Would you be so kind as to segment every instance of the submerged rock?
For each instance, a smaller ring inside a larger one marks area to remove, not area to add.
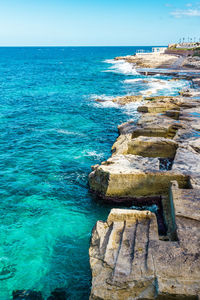
[[[16,290],[18,291],[13,291],[12,296],[13,294],[13,300],[43,300],[44,298],[42,297],[42,293],[40,292],[28,290]]]

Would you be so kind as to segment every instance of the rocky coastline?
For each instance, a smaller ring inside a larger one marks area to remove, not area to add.
[[[198,86],[200,80],[194,76],[193,89],[185,91],[180,91],[180,95],[175,97],[167,96],[150,97],[128,96],[114,99],[113,101],[121,105],[139,100],[142,104],[137,108],[140,118],[137,123],[130,121],[118,126],[119,136],[112,148],[112,156],[106,161],[92,167],[92,171],[89,176],[90,189],[103,201],[122,205],[128,209],[112,209],[106,222],[98,221],[93,229],[89,251],[92,276],[92,286],[90,300],[111,299],[115,300],[136,299],[200,299],[200,210],[199,206],[200,196],[200,94]],[[176,62],[172,55],[170,61],[167,66]],[[154,212],[150,207],[153,203],[156,208]]]

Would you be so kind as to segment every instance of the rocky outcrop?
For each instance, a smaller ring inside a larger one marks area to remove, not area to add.
[[[170,55],[166,54],[156,53],[148,53],[150,54],[141,55],[143,54],[132,55],[121,57],[116,57],[115,60],[124,60],[135,65],[136,67],[143,68],[164,68],[169,67],[177,61],[177,56]]]
[[[138,112],[147,113],[154,113],[152,114],[162,113],[170,110],[175,111],[180,111],[181,108],[190,108],[195,107],[198,105],[198,101],[194,100],[187,101],[189,100],[182,97],[171,97],[159,96],[157,97],[147,97],[143,100],[147,101],[146,103],[141,106],[138,107]]]
[[[147,211],[143,211],[112,209],[110,214],[106,222],[98,221],[93,230],[89,253],[92,272],[92,287],[90,300],[101,299],[109,300],[148,299],[197,299],[200,292],[199,278],[200,272],[200,257],[199,253],[200,241],[200,214],[198,209],[197,211],[199,197],[196,197],[196,192],[199,196],[198,190],[185,190],[179,189],[177,183],[173,182],[171,189],[171,218],[174,226],[172,228],[175,233],[173,241],[164,241],[159,239],[157,224],[155,215]],[[188,213],[187,209],[188,205],[190,208]]]
[[[143,113],[137,124],[133,121],[127,122],[119,126],[119,136],[112,148],[112,157],[100,165],[94,166],[89,178],[90,187],[97,194],[106,201],[132,205],[141,208],[143,202],[148,210],[153,202],[156,207],[156,216],[149,211],[127,210],[113,209],[106,222],[98,221],[93,230],[90,249],[90,261],[93,279],[90,300],[104,300],[161,299],[200,299],[200,255],[199,251],[200,243],[200,212],[199,208],[200,192],[200,115],[200,98],[178,97],[149,97],[144,100],[144,104],[137,109]]]
[[[104,198],[109,197],[117,198],[124,197],[134,197],[138,198],[147,196],[151,196],[167,194],[169,185],[172,180],[177,180],[182,188],[189,186],[188,185],[188,175],[184,175],[180,172],[170,171],[165,171],[160,169],[160,162],[159,158],[152,158],[135,155],[115,155],[100,165],[95,166],[94,170],[90,173],[89,180],[90,188],[99,195]]]
[[[150,240],[158,240],[157,225],[155,216],[148,211],[138,212],[140,211],[112,209],[106,223],[98,221],[93,230],[90,248],[89,252],[90,256],[90,263],[92,271],[92,287],[90,300],[98,299],[115,300],[136,299],[137,296],[155,295],[155,288],[154,263],[152,257],[152,248],[149,244]]]
[[[130,96],[118,97],[112,100],[114,102],[121,105],[124,105],[135,102],[141,102],[143,99],[144,98],[140,95],[135,95],[137,96]]]

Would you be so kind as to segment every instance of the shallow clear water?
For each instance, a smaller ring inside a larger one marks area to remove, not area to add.
[[[119,95],[145,93],[151,91],[155,94],[176,94],[179,89],[188,83],[183,82],[169,82],[165,77],[148,77],[149,83],[143,82],[144,76],[140,76],[127,64],[121,62],[115,63],[111,60],[116,56],[132,54],[138,49],[134,47],[70,47],[66,48],[0,48],[0,131],[1,135],[0,152],[0,274],[0,300],[10,299],[13,289],[39,289],[47,297],[55,287],[67,287],[70,299],[88,299],[91,278],[89,266],[88,250],[91,230],[98,219],[105,220],[111,208],[95,200],[88,190],[88,175],[91,166],[109,157],[111,147],[117,135],[117,125],[131,118],[137,120],[136,105],[129,105],[121,108],[109,101],[102,104],[94,101],[95,98],[108,98]],[[164,83],[159,83],[157,79],[162,79]]]

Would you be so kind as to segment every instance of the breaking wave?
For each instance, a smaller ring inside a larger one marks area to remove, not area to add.
[[[139,75],[133,65],[133,64],[130,63],[123,60],[120,60],[108,59],[103,62],[107,63],[112,65],[108,68],[109,69],[102,72],[109,72],[122,74],[127,75]]]

